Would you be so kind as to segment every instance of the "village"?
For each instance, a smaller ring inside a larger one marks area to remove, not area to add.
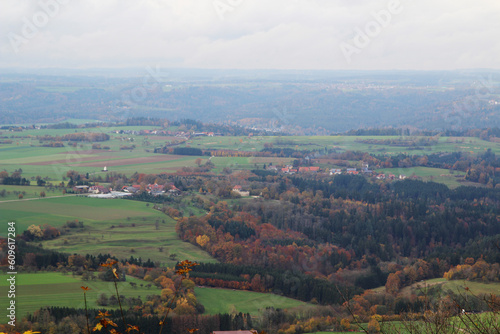
[[[295,167],[291,165],[288,165],[281,167],[271,165],[266,168],[267,170],[274,171],[285,174],[308,173],[321,173],[319,172],[327,173],[330,175],[339,175],[343,174],[348,175],[364,175],[369,177],[373,177],[379,180],[403,180],[407,178],[407,176],[403,174],[397,175],[390,173],[386,175],[385,173],[377,173],[374,171],[369,169],[369,165],[364,163],[363,168],[359,170],[356,168],[347,168],[343,169],[339,168],[324,169],[324,170],[317,166],[301,167]]]
[[[99,184],[91,186],[87,185],[79,185],[72,188],[73,192],[77,194],[86,194],[90,197],[101,198],[116,198],[133,195],[140,192],[145,192],[154,196],[160,196],[164,195],[171,196],[177,196],[181,195],[181,191],[173,184],[160,185],[155,183],[153,184],[135,184],[128,186],[124,186],[120,189],[113,189]]]
[[[172,183],[162,185],[157,183],[149,184],[140,183],[122,186],[120,189],[114,189],[111,187],[98,184],[92,185],[77,185],[72,188],[73,193],[90,197],[101,198],[118,198],[141,193],[146,193],[153,196],[180,196],[183,192]],[[271,164],[264,168],[268,171],[275,172],[286,175],[314,173],[320,173],[331,176],[342,175],[361,175],[379,180],[403,180],[408,177],[402,174],[398,175],[393,174],[377,173],[369,168],[369,164],[364,164],[361,169],[353,168],[340,168],[322,169],[318,166],[303,166],[295,167],[291,165],[278,166]],[[237,195],[244,197],[250,196],[249,191],[243,189],[241,185],[234,185],[232,191]],[[106,173],[109,169],[105,166],[102,171]]]

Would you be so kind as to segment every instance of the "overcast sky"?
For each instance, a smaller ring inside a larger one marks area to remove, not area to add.
[[[18,67],[101,68],[158,66],[168,68],[282,69],[409,69],[426,70],[480,68],[500,68],[500,0],[494,0],[283,0],[15,0],[0,0],[0,67]]]

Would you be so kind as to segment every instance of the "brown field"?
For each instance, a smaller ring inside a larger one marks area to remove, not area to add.
[[[102,155],[105,153],[113,152],[117,152],[118,151],[104,150],[95,150],[89,149],[91,150],[81,150],[75,151],[61,152],[57,154],[66,155],[64,154],[71,155],[92,155],[90,154],[97,155]]]
[[[57,164],[72,165],[76,165],[81,162],[86,161],[93,161],[97,159],[105,158],[111,153],[117,151],[97,150],[84,150],[80,151],[75,151],[61,152],[56,154],[66,157],[64,159],[60,159],[48,160],[32,162],[24,163],[27,165],[48,165]]]
[[[186,158],[186,156],[176,155],[167,155],[161,154],[161,155],[145,157],[137,158],[132,158],[109,160],[104,160],[92,162],[84,163],[73,164],[73,166],[88,167],[100,167],[104,165],[113,167],[114,166],[130,165],[147,163],[164,162],[175,160],[183,158]]]
[[[103,159],[109,158],[103,154],[101,156],[89,157],[82,157],[78,154],[71,155],[70,153],[64,153],[69,155],[66,159],[29,163],[26,165],[43,165],[62,164],[70,166],[87,167],[97,167],[108,166],[112,167],[117,166],[138,164],[147,163],[163,162],[175,160],[187,157],[186,156],[176,155],[158,155],[145,157],[135,158],[126,158],[105,160]]]

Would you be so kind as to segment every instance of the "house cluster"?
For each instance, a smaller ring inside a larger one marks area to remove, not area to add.
[[[204,136],[209,137],[220,136],[224,136],[224,134],[223,133],[211,132],[197,132],[183,131],[179,131],[175,132],[167,131],[167,134],[171,136],[182,137],[202,137]]]
[[[109,188],[99,185],[90,186],[86,185],[79,185],[81,186],[77,186],[73,187],[73,191],[76,193],[81,193],[100,194],[109,194],[112,190],[113,189]]]
[[[194,133],[191,135],[195,137],[204,136],[212,137],[214,136],[214,132],[196,132],[198,133]]]
[[[177,196],[181,194],[181,191],[173,184],[163,185],[159,185],[155,183],[154,184],[142,185],[134,184],[136,185],[122,187],[122,192],[134,193],[139,192],[141,189],[152,195],[157,196],[165,194],[165,193],[172,196]]]
[[[406,175],[400,174],[402,175],[397,176],[394,174],[388,174],[388,175],[381,173],[376,176],[377,179],[382,180],[388,179],[391,180],[398,180],[396,179],[402,180],[406,179]]]
[[[342,170],[340,169],[330,169],[330,175],[338,175],[342,174]]]
[[[299,167],[299,172],[319,172],[320,170],[320,168],[315,166],[316,167]]]
[[[346,174],[351,175],[357,175],[361,174],[366,175],[372,175],[375,173],[371,170],[370,170],[368,165],[366,163],[361,170],[357,170],[357,168],[347,168],[345,172]],[[330,169],[330,175],[338,175],[343,174],[342,169],[336,168],[332,169]]]
[[[346,173],[350,175],[358,175],[360,172],[356,170],[358,169],[354,168],[347,168]]]
[[[368,164],[365,164],[361,169],[353,168],[347,168],[344,170],[340,168],[333,168],[329,170],[329,175],[339,175],[343,174],[352,175],[359,175],[372,176],[380,180],[387,180],[385,179],[394,180],[402,180],[406,179],[406,176],[401,174],[402,175],[397,176],[393,174],[389,174],[387,175],[383,173],[378,174],[374,171],[370,169]],[[266,168],[267,170],[278,171],[285,174],[290,174],[312,172],[319,172],[321,171],[319,167],[300,167],[296,168],[290,165],[279,167],[271,165]]]
[[[218,136],[223,136],[223,133],[207,132],[196,132],[196,133],[188,131],[180,131],[158,130],[116,130],[111,133],[122,134],[141,135],[145,136],[150,135],[169,136],[182,137],[189,137],[194,136],[192,137],[205,136],[211,137]]]
[[[287,174],[303,173],[310,172],[319,172],[320,170],[320,168],[315,166],[307,167],[300,167],[296,168],[290,165],[288,165],[286,166],[281,168],[281,172]],[[276,170],[277,170],[277,168],[273,169]],[[275,166],[271,166],[271,168],[273,167]]]
[[[197,137],[201,137],[205,136],[209,137],[220,136],[224,136],[224,134],[223,133],[213,132],[186,132],[185,134],[186,136]]]
[[[141,190],[143,190],[150,194],[156,196],[166,194],[172,196],[177,196],[181,194],[181,190],[177,188],[174,184],[160,185],[156,184],[140,185],[136,184],[129,186],[124,186],[119,190],[126,193],[133,194]],[[75,193],[86,194],[109,194],[114,191],[112,189],[107,187],[99,185],[90,186],[86,185],[80,185],[72,188]]]
[[[170,131],[162,130],[116,130],[111,133],[122,134],[141,135],[169,135],[170,133]]]

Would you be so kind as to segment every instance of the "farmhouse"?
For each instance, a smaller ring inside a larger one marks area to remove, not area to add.
[[[342,172],[342,170],[340,169],[331,169],[330,171],[330,175],[340,175]]]
[[[241,185],[235,185],[232,190],[234,192],[238,193],[239,195],[244,197],[245,196],[250,196],[249,191],[242,191],[242,189]]]
[[[81,186],[77,186],[73,187],[73,191],[76,193],[87,193],[89,189],[89,186],[87,185],[83,185]]]
[[[159,185],[155,183],[156,184],[148,184],[146,188],[148,192],[153,193],[162,193],[166,192],[164,190],[165,186],[163,185]]]
[[[367,164],[365,164],[362,169],[362,173],[365,174],[372,174],[373,172],[373,171],[369,169],[369,165]]]
[[[354,175],[360,174],[359,173],[356,168],[347,168],[347,174]]]
[[[319,167],[299,167],[299,172],[317,172],[319,171]]]
[[[297,172],[297,169],[295,168],[293,168],[293,166],[288,165],[284,167],[281,170],[282,173],[291,174],[293,174]]]
[[[181,194],[181,190],[176,187],[175,185],[171,185],[169,191],[168,189],[168,194],[172,196],[179,196]]]
[[[103,186],[98,185],[94,185],[89,188],[89,193],[98,194],[106,194],[110,193],[110,190],[107,188]]]
[[[122,191],[131,193],[135,193],[140,190],[140,185],[134,185],[130,186],[126,186],[122,187]]]

